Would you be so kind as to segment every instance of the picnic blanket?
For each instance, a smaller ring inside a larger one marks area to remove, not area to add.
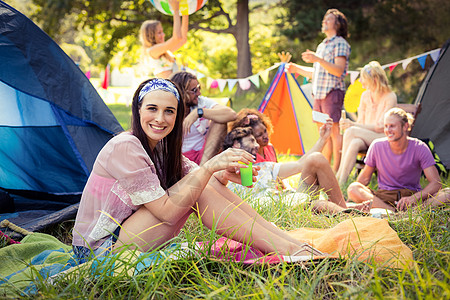
[[[311,256],[294,256],[266,255],[252,247],[223,237],[215,241],[211,241],[192,243],[173,244],[160,251],[149,253],[143,253],[136,250],[124,250],[117,254],[106,257],[97,258],[79,266],[73,256],[72,249],[52,236],[40,233],[34,233],[25,237],[20,244],[11,245],[0,249],[0,297],[5,296],[32,295],[36,290],[35,281],[46,280],[50,283],[59,276],[65,276],[88,270],[90,276],[97,276],[119,274],[126,272],[130,277],[152,266],[166,261],[189,257],[208,257],[212,259],[248,264],[262,263],[271,264],[283,262],[294,263],[298,262],[311,261]],[[302,228],[288,232],[295,238],[308,243],[318,250],[330,254],[329,258],[357,259],[368,263],[400,268],[407,267],[412,263],[413,258],[411,250],[403,244],[394,230],[390,228],[386,220],[364,217],[360,217],[346,220],[329,229]],[[318,257],[314,259],[323,259],[323,257]]]
[[[0,256],[1,260],[0,267],[0,297],[4,297],[19,296],[21,291],[25,294],[33,293],[35,289],[34,282],[37,278],[46,278],[69,268],[77,264],[73,258],[71,252],[72,247],[66,245],[51,235],[40,233],[33,233],[22,238],[21,244],[15,244],[0,248]]]
[[[328,229],[306,228],[302,228],[288,232],[296,239],[305,242],[322,252],[329,253],[330,257],[339,258],[348,258],[353,257],[361,261],[371,263],[382,264],[386,266],[397,268],[401,268],[412,265],[413,257],[412,252],[400,239],[397,234],[389,225],[387,220],[369,217],[358,217],[345,220],[333,227]]]

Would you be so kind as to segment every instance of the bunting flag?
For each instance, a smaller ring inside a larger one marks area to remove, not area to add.
[[[227,79],[216,79],[208,77],[204,74],[195,70],[185,67],[181,68],[196,75],[198,79],[205,78],[206,76],[206,82],[207,88],[219,88],[222,93],[227,83],[230,93],[233,89],[237,82],[242,90],[248,90],[251,86],[252,82],[257,88],[260,88],[260,78],[264,83],[268,83],[269,79],[269,72],[281,65],[277,63],[272,66],[264,70],[245,78]],[[426,58],[430,55],[434,63],[439,57],[441,48],[432,50],[425,53],[387,64],[382,66],[383,69],[388,68],[391,73],[400,63],[404,71],[412,61],[416,58],[423,70],[425,67]],[[350,76],[350,83],[353,84],[361,72],[354,70],[350,70],[346,73]],[[307,83],[307,79],[304,79],[303,85]],[[307,69],[312,69],[311,67],[307,67],[303,66]],[[105,84],[105,79],[102,86],[102,88]]]
[[[416,59],[419,61],[420,65],[422,68],[423,69],[424,69],[427,56],[425,55],[423,56],[422,56]]]
[[[217,80],[220,92],[224,92],[223,91],[226,85],[227,81],[223,79],[219,79]]]
[[[236,79],[228,79],[228,83],[229,91],[231,92],[233,89],[238,80]]]
[[[249,77],[249,80],[258,88],[260,87],[259,76],[260,75],[256,74],[254,75]]]
[[[396,63],[392,64],[389,66],[390,73],[391,72],[392,72],[398,64]]]
[[[218,81],[214,79],[211,84],[210,88],[217,88],[218,86]]]
[[[406,70],[406,67],[411,63],[412,59],[405,59],[402,63],[403,70]]]
[[[265,83],[267,83],[269,79],[269,70],[265,70],[263,71],[262,71],[259,73],[261,78],[264,82]]]
[[[251,85],[250,81],[249,80],[245,78],[246,79],[240,79],[238,80],[240,88],[243,90],[247,90],[250,89]]]

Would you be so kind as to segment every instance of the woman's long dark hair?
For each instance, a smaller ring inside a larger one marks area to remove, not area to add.
[[[184,103],[184,98],[176,84],[174,84],[182,98],[178,103],[176,119],[174,126],[171,132],[158,143],[154,150],[150,148],[147,135],[145,133],[141,125],[139,111],[143,102],[138,101],[139,93],[146,83],[155,79],[150,79],[141,83],[134,95],[132,105],[132,134],[138,138],[149,156],[154,163],[161,186],[165,189],[167,189],[179,181],[183,176],[182,153],[183,123],[185,106]]]

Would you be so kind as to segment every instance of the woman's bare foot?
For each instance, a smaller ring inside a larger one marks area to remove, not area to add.
[[[370,213],[371,208],[372,206],[373,200],[369,200],[364,202],[363,202],[357,205],[353,206],[353,208],[357,209],[363,212]]]

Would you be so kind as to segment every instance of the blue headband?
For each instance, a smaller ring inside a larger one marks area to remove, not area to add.
[[[141,102],[145,95],[149,93],[150,92],[157,90],[161,90],[166,91],[172,93],[177,99],[179,103],[180,101],[180,97],[179,93],[177,89],[173,83],[169,81],[164,79],[157,78],[150,81],[140,90],[138,98],[138,102]]]

